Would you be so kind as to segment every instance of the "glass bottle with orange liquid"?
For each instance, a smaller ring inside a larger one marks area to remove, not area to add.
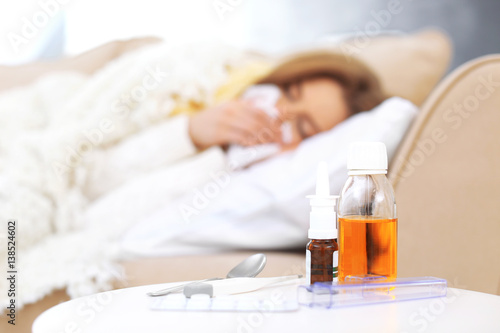
[[[386,176],[387,170],[387,154],[385,144],[378,142],[359,142],[351,145],[348,162],[349,176],[341,192],[338,205],[339,252],[338,275],[339,282],[350,281],[368,278],[386,278],[390,280],[397,278],[397,219],[394,192]]]

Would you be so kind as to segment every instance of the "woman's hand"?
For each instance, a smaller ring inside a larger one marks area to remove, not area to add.
[[[265,143],[281,142],[280,120],[271,118],[263,111],[252,106],[250,102],[236,100],[208,109],[196,114],[192,115],[189,122],[189,134],[195,146],[199,149],[204,149],[216,145],[237,144],[248,146]]]

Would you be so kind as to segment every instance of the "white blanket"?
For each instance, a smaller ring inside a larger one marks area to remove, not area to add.
[[[38,300],[57,288],[66,288],[70,296],[74,297],[108,289],[121,270],[114,263],[117,257],[112,243],[134,221],[133,216],[111,220],[89,220],[88,208],[93,199],[92,194],[85,193],[84,186],[87,181],[92,158],[140,132],[144,132],[165,120],[176,103],[195,102],[209,104],[218,86],[227,79],[228,68],[241,65],[247,58],[242,52],[220,45],[189,47],[159,45],[128,54],[114,61],[91,77],[68,72],[50,75],[27,87],[8,91],[0,95],[0,207],[1,235],[5,238],[7,218],[18,220],[17,241],[17,267],[19,274],[16,299],[18,307]],[[2,306],[8,302],[5,279],[0,279],[0,302]],[[135,195],[129,200],[147,202],[156,193],[146,193]],[[6,262],[6,245],[0,248],[0,260],[3,269]],[[135,152],[130,150],[128,160],[133,160]]]
[[[306,196],[315,193],[316,169],[319,162],[323,160],[328,163],[331,193],[338,194],[347,178],[347,157],[350,144],[356,141],[380,141],[385,143],[390,159],[393,155],[417,112],[417,108],[411,102],[394,96],[372,110],[355,115],[328,131],[314,136],[304,141],[294,150],[255,164],[246,169],[230,173],[231,160],[226,168],[217,170],[212,177],[195,189],[173,200],[160,210],[142,218],[124,237],[121,252],[142,256],[161,256],[212,251],[219,249],[278,249],[303,247],[307,242],[307,230],[309,226],[309,201]],[[133,193],[133,186],[116,191],[125,191],[121,195],[126,197],[125,192]],[[155,184],[162,184],[161,175],[156,182],[151,182],[151,189],[155,188]],[[113,205],[109,196],[108,207]]]

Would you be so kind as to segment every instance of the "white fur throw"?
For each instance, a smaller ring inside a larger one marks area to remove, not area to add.
[[[171,46],[166,44],[149,47],[123,56],[90,77],[70,72],[49,75],[28,86],[0,93],[0,213],[1,237],[0,260],[2,269],[7,261],[6,231],[8,219],[17,219],[17,307],[37,301],[56,289],[65,288],[71,298],[110,289],[112,281],[121,276],[114,249],[114,241],[130,225],[130,221],[108,224],[104,221],[84,221],[82,216],[91,199],[85,196],[82,190],[87,174],[86,156],[117,144],[126,138],[150,127],[167,118],[175,104],[192,101],[210,104],[215,91],[225,80],[231,67],[240,65],[247,59],[243,53],[227,47],[202,45],[192,46]],[[0,280],[0,302],[3,307],[9,301],[6,290],[8,281],[4,278]]]

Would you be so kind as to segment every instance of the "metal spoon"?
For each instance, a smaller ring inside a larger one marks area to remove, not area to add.
[[[265,254],[260,253],[250,256],[231,269],[226,276],[226,278],[251,277],[255,277],[262,271],[265,266],[266,262],[266,258]],[[185,284],[156,291],[157,292],[148,292],[147,295],[152,297],[161,296],[167,295],[167,294],[183,290],[185,286],[194,283],[204,282],[224,279],[222,278],[210,278]]]

